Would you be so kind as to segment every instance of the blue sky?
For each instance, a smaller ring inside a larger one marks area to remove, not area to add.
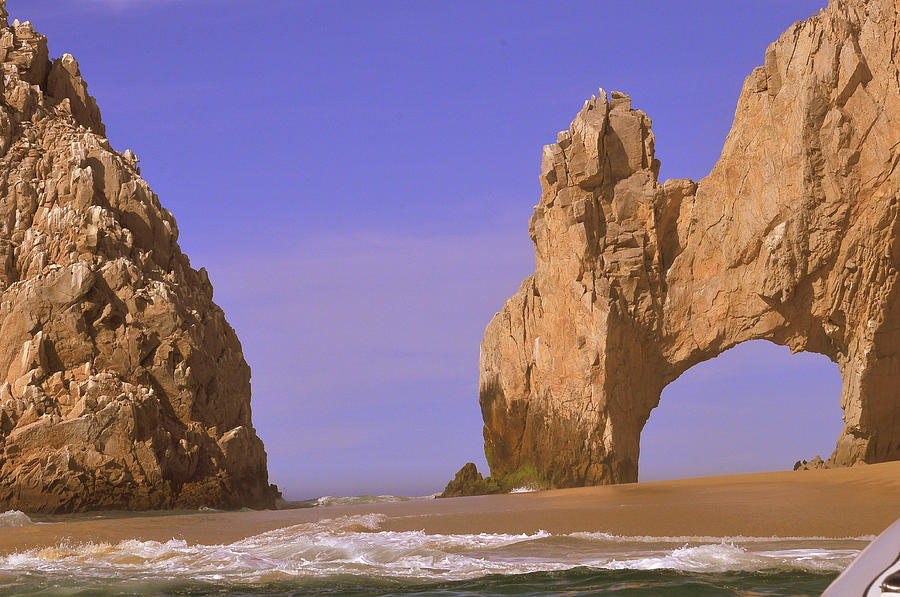
[[[541,148],[565,128],[585,100],[600,87],[625,91],[653,118],[662,178],[706,175],[719,155],[743,79],[763,58],[766,46],[791,24],[821,9],[824,0],[649,2],[360,2],[272,0],[250,3],[227,0],[8,0],[11,16],[32,21],[50,40],[51,54],[74,53],[102,111],[112,145],[133,149],[142,160],[143,174],[179,222],[181,246],[195,265],[208,268],[220,304],[238,333],[253,371],[253,419],[269,453],[271,479],[290,497],[368,493],[424,494],[438,490],[466,460],[484,465],[477,395],[477,349],[484,326],[534,266],[526,221],[539,197],[538,172]],[[786,468],[797,459],[829,454],[841,426],[837,367],[817,355],[793,355],[774,345],[751,343],[696,367],[667,389],[644,434],[641,479]]]

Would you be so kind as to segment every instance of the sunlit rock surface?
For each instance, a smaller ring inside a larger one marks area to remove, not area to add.
[[[587,101],[570,126],[543,153],[540,180],[543,193],[529,225],[536,256],[536,270],[488,325],[480,351],[480,390],[486,454],[495,480],[530,470],[538,483],[558,487],[637,481],[640,433],[665,386],[690,367],[744,341],[760,339],[828,356],[841,368],[844,426],[827,466],[900,459],[900,327],[898,203],[900,147],[900,28],[894,0],[833,0],[827,9],[786,31],[766,52],[765,62],[747,77],[721,157],[709,176],[697,183],[687,179],[659,182],[651,120],[623,94],[603,92]],[[799,455],[785,455],[786,468]]]
[[[268,485],[265,450],[251,423],[249,371],[236,335],[212,300],[213,291],[204,269],[194,270],[178,246],[176,222],[141,177],[137,158],[130,150],[120,154],[109,145],[97,106],[72,55],[49,61],[46,40],[27,23],[9,25],[4,1],[0,0],[0,55],[4,90],[0,104],[0,510],[59,512],[92,509],[273,506],[276,491]]]

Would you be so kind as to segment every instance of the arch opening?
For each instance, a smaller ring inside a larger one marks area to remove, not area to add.
[[[743,343],[692,367],[663,390],[659,405],[653,410],[640,435],[639,480],[643,481],[792,469],[797,460],[808,460],[819,454],[824,461],[832,452],[843,425],[841,405],[841,375],[837,365],[824,355],[804,352],[792,355],[788,348],[761,339]]]

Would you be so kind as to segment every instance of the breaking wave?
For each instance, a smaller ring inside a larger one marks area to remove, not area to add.
[[[678,548],[667,554],[618,560],[614,559],[602,565],[603,568],[613,570],[656,570],[663,569],[702,573],[739,571],[748,572],[767,570],[784,570],[797,569],[812,572],[837,572],[843,570],[858,552],[854,550],[790,549],[755,552],[733,544],[723,543],[692,547],[686,546]]]
[[[438,494],[416,497],[408,497],[388,495],[382,495],[374,496],[370,495],[356,496],[323,496],[309,502],[309,506],[316,507],[343,506],[400,502],[419,500],[434,499]]]
[[[803,538],[737,538],[727,542],[719,538],[668,538],[622,537],[597,533],[554,535],[543,531],[529,534],[431,534],[380,530],[383,515],[368,514],[341,517],[278,529],[225,545],[191,545],[176,539],[164,542],[128,540],[117,543],[62,544],[49,548],[35,549],[0,557],[0,584],[14,582],[19,578],[77,578],[93,582],[147,578],[233,584],[274,583],[306,578],[363,577],[457,581],[492,575],[512,575],[586,568],[600,570],[671,570],[691,572],[755,571],[763,570],[837,572],[846,567],[864,545],[862,539],[838,540]]]
[[[608,541],[624,543],[716,543],[720,542],[731,543],[780,543],[789,542],[793,543],[826,542],[858,542],[867,543],[873,541],[877,536],[873,534],[850,537],[839,537],[809,536],[805,537],[797,536],[749,536],[737,535],[725,537],[702,535],[664,536],[624,536],[600,532],[575,532],[568,535],[568,536],[601,541]]]
[[[8,511],[0,513],[0,528],[29,526],[35,524],[27,515],[20,511],[16,510]]]

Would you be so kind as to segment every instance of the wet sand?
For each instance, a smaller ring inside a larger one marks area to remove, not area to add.
[[[590,531],[630,536],[705,536],[854,537],[879,533],[900,517],[900,461],[842,469],[795,472],[791,471],[689,479],[516,494],[274,511],[205,513],[132,517],[100,520],[85,519],[15,528],[0,528],[0,554],[66,543],[115,543],[127,539],[166,541],[173,538],[201,544],[226,544],[273,529],[347,515],[372,513],[383,514],[382,530],[423,530],[427,533],[530,533],[543,530],[555,533]]]

